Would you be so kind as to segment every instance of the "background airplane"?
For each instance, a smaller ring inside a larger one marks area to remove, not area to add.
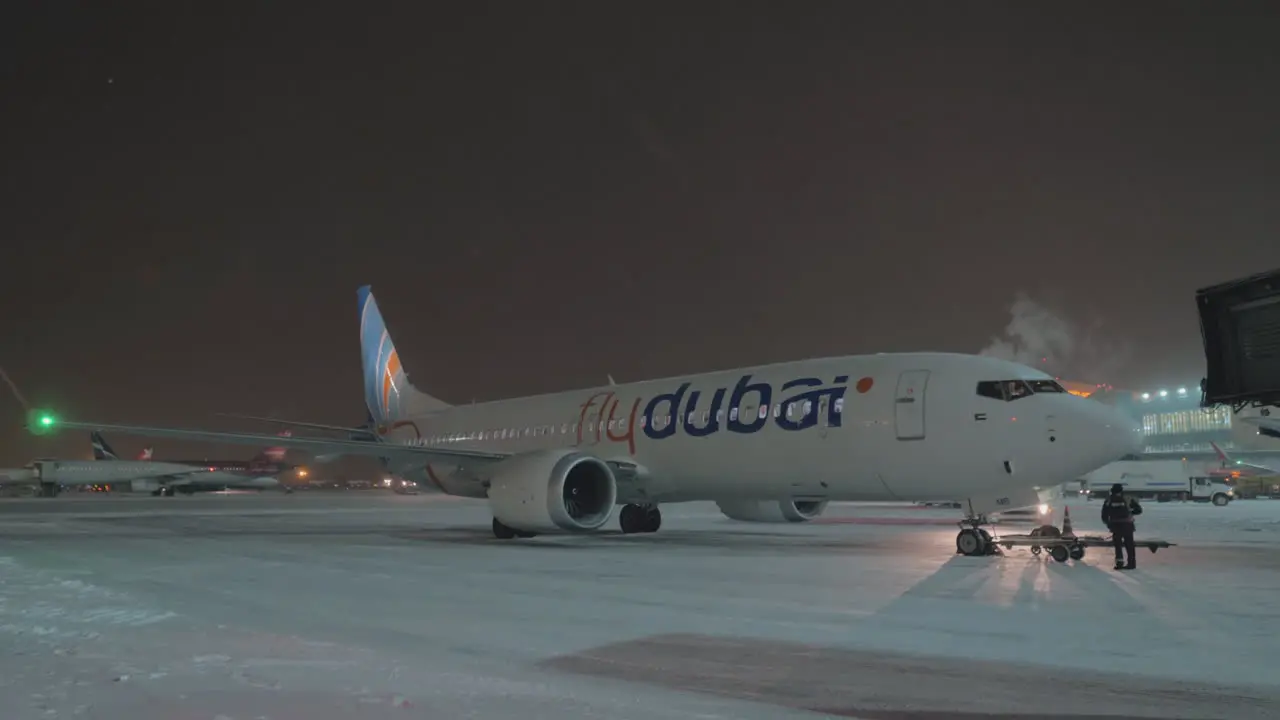
[[[1222,463],[1222,467],[1230,476],[1239,471],[1242,475],[1254,476],[1269,475],[1280,475],[1280,467],[1273,467],[1232,458],[1215,442],[1210,442]]]
[[[815,359],[453,407],[415,388],[408,380],[369,287],[358,291],[366,406],[375,424],[377,441],[289,436],[277,444],[324,454],[370,455],[382,458],[390,472],[454,495],[488,499],[493,515],[493,533],[500,538],[601,531],[619,505],[618,519],[623,533],[654,533],[661,525],[659,504],[712,499],[729,518],[760,522],[796,522],[820,516],[829,500],[898,500],[952,498],[962,501],[975,526],[989,512],[1038,504],[1038,489],[1058,485],[1137,450],[1141,428],[1110,406],[1068,394],[1051,376],[1026,366],[992,358],[946,353],[883,354]],[[35,431],[59,426],[228,443],[259,443],[269,435],[60,421],[47,415],[36,417]],[[960,531],[956,548],[968,555],[990,550],[982,532],[976,526]],[[324,427],[367,435],[367,429]]]
[[[281,489],[280,476],[298,467],[284,462],[286,451],[285,447],[271,446],[250,460],[182,460],[157,463],[153,462],[153,448],[145,448],[136,460],[167,468],[175,465],[200,469],[205,472],[173,475],[166,471],[161,474],[149,473],[147,466],[140,466],[141,474],[131,480],[133,492],[150,492],[154,495],[171,496],[176,492],[188,494],[226,489]],[[118,461],[119,457],[98,431],[91,433],[95,461]],[[279,436],[288,438],[291,433],[285,430]]]

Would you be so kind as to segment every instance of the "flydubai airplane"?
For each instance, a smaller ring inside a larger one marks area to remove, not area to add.
[[[1019,364],[986,357],[943,353],[882,354],[805,360],[453,407],[411,385],[370,288],[358,290],[365,398],[376,431],[366,439],[333,439],[58,421],[48,414],[37,419],[32,430],[64,427],[225,443],[271,444],[323,453],[380,456],[389,471],[452,495],[488,499],[494,535],[504,539],[547,533],[589,533],[603,530],[616,511],[622,533],[650,533],[660,529],[662,504],[712,500],[729,519],[760,522],[800,522],[820,516],[829,501],[881,501],[952,498],[963,502],[967,517],[957,538],[957,551],[974,555],[989,552],[989,537],[980,527],[989,512],[1038,504],[1038,488],[1055,486],[1136,451],[1142,433],[1136,423],[1104,404],[1069,394],[1050,375]],[[334,427],[357,438],[368,429]]]

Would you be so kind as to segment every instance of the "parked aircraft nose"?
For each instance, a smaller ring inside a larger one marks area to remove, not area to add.
[[[1092,445],[1096,447],[1100,461],[1099,467],[1128,455],[1141,453],[1145,447],[1141,424],[1121,411],[1097,401],[1087,400],[1081,404],[1090,428],[1089,434],[1093,440]]]

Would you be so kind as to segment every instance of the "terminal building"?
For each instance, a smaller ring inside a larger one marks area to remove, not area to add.
[[[1216,443],[1229,453],[1255,453],[1280,454],[1280,441],[1260,435],[1256,427],[1238,420],[1229,406],[1201,407],[1198,384],[1133,391],[1117,389],[1109,385],[1074,382],[1058,381],[1072,394],[1098,400],[1122,410],[1141,423],[1145,442],[1144,455],[1151,457],[1168,456],[1213,458],[1217,456],[1210,443]]]

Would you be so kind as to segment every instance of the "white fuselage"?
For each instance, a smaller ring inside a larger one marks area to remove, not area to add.
[[[279,483],[275,477],[251,476],[229,472],[211,471],[186,464],[149,461],[107,460],[56,461],[37,462],[39,479],[44,482],[68,486],[87,485],[100,485],[133,481],[141,490],[166,485],[223,486],[240,488],[259,487],[276,487]]]
[[[986,493],[994,496],[1061,484],[1130,452],[1141,438],[1133,422],[1107,406],[1057,390],[1004,400],[978,394],[978,383],[1017,380],[1053,382],[1049,376],[1021,365],[983,357],[936,353],[844,357],[794,362],[414,413],[411,396],[403,419],[388,421],[382,429],[386,442],[519,454],[540,449],[573,447],[606,460],[636,464],[647,502],[732,498],[822,497],[833,500],[961,499]],[[448,464],[421,465],[402,460],[390,470],[456,495],[485,497],[485,475]],[[620,490],[619,502],[636,502]]]

